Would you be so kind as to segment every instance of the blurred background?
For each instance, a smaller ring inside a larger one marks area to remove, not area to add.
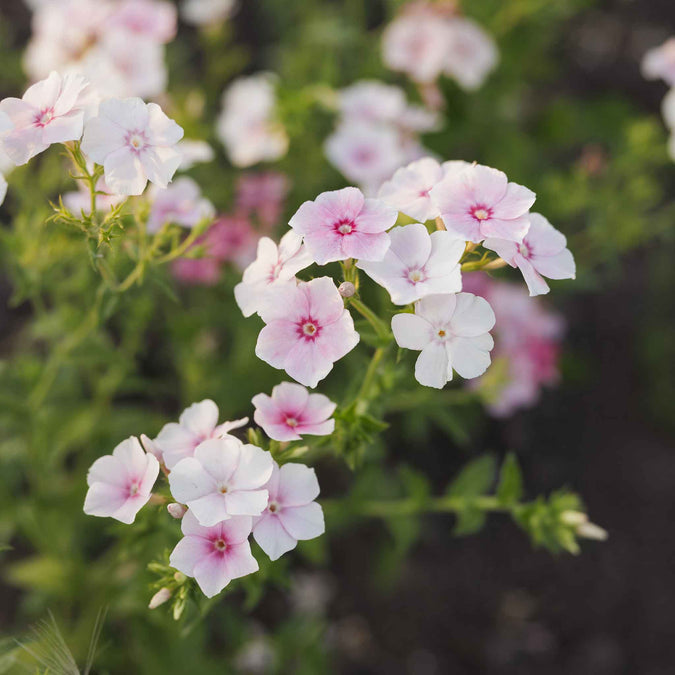
[[[227,420],[249,414],[248,400],[278,382],[278,374],[255,363],[252,347],[257,328],[240,320],[231,291],[241,275],[232,252],[217,283],[202,286],[166,272],[119,300],[108,323],[91,332],[72,352],[62,345],[93,301],[92,276],[78,239],[46,223],[50,200],[73,187],[56,151],[7,177],[11,188],[2,211],[0,294],[0,627],[4,638],[0,672],[23,672],[13,642],[51,610],[78,662],[83,663],[97,612],[108,605],[93,673],[312,673],[445,675],[613,674],[668,675],[675,668],[675,540],[670,531],[675,508],[675,304],[671,301],[675,283],[675,165],[667,153],[668,132],[659,113],[667,85],[644,79],[639,68],[643,54],[675,33],[675,6],[671,0],[470,0],[460,8],[493,36],[500,60],[480,90],[465,91],[449,78],[439,80],[441,125],[423,136],[424,146],[443,159],[467,159],[495,166],[538,193],[537,207],[566,235],[580,271],[575,282],[559,282],[544,302],[567,323],[557,387],[546,387],[536,405],[497,419],[477,404],[395,416],[374,461],[355,480],[344,464],[331,460],[317,468],[326,497],[386,480],[377,472],[403,466],[438,492],[470,458],[486,452],[517,454],[530,498],[566,486],[582,496],[592,520],[610,532],[608,542],[584,544],[579,556],[537,550],[513,522],[495,515],[476,536],[453,537],[451,516],[431,515],[395,524],[338,517],[326,537],[265,572],[264,584],[236,590],[180,624],[160,609],[147,611],[150,560],[176,537],[155,513],[143,518],[133,537],[123,526],[83,517],[86,467],[130,433],[155,433],[192,401],[213,397]],[[209,140],[216,152],[215,164],[196,166],[192,174],[221,214],[236,220],[237,182],[242,175],[214,131],[222,92],[235,77],[267,70],[276,73],[279,114],[289,138],[287,155],[255,171],[271,169],[289,179],[277,231],[303,200],[350,183],[321,150],[336,124],[329,93],[367,78],[402,86],[411,101],[425,102],[423,89],[382,63],[381,35],[404,2],[243,0],[225,21],[205,27],[180,19],[176,38],[165,47],[169,86],[155,98],[186,128],[186,138]],[[32,35],[31,9],[19,0],[3,0],[0,6],[0,97],[21,95],[29,80],[23,58]]]

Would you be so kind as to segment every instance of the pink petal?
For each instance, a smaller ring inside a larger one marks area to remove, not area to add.
[[[95,483],[105,483],[122,488],[127,486],[128,480],[128,474],[121,460],[111,455],[106,455],[97,459],[90,468],[87,475],[87,484],[91,486]]]
[[[306,248],[313,261],[320,265],[322,265],[332,262],[344,260],[350,256],[343,251],[342,244],[343,237],[333,232],[324,230],[317,229],[305,234],[304,239]]]
[[[173,147],[165,147],[155,146],[153,147],[146,147],[140,154],[140,160],[148,180],[161,187],[166,188],[171,181],[180,164],[182,157],[179,150]]]
[[[509,186],[515,184],[508,184],[507,176],[503,172],[493,168],[482,165],[478,165],[470,167],[460,174],[472,196],[475,202],[489,207],[493,207],[504,199],[509,196]],[[514,215],[520,215],[521,212]]]
[[[128,131],[140,131],[145,130],[148,125],[149,117],[149,108],[141,98],[130,98],[122,99],[113,98],[102,101],[99,107],[99,115],[107,119],[114,124],[119,126]]]
[[[253,519],[249,516],[235,516],[223,522],[219,526],[220,536],[229,544],[234,545],[246,541],[251,532],[253,524]]]
[[[498,219],[511,219],[519,217],[527,213],[534,203],[536,199],[536,193],[523,186],[512,182],[508,184],[506,193],[501,201],[493,207],[494,217]]]
[[[247,490],[243,491],[232,492],[225,495],[225,500],[227,512],[233,516],[259,516],[267,507],[269,498],[267,490]]]
[[[174,568],[188,576],[193,576],[195,567],[198,563],[208,557],[213,550],[213,546],[211,542],[202,536],[198,536],[186,535],[177,544],[170,555],[169,563]]]
[[[197,459],[193,457],[188,457],[178,462],[169,475],[169,481],[171,492],[175,500],[183,504],[187,504],[206,495],[216,491],[216,481],[205,470]]]
[[[309,315],[309,296],[306,289],[307,284],[296,285],[292,282],[271,286],[258,311],[264,322],[268,324],[273,321],[299,321]]]
[[[287,357],[298,345],[303,346],[298,335],[296,323],[289,321],[274,321],[263,328],[258,337],[255,350],[256,356],[270,365],[276,368],[284,368]]]
[[[180,425],[186,428],[194,434],[205,438],[211,435],[217,425],[219,413],[217,405],[212,400],[208,399],[193,404],[183,411],[179,419]]]
[[[398,211],[382,201],[378,199],[366,199],[360,211],[356,216],[355,220],[358,232],[371,234],[382,233],[394,226],[398,217]]]
[[[225,556],[225,560],[228,576],[232,579],[240,578],[247,575],[258,571],[259,567],[257,561],[252,555],[249,543],[246,540],[238,544],[228,547]]]
[[[133,523],[137,514],[144,505],[148,502],[150,495],[148,494],[144,495],[139,493],[133,496],[129,496],[116,512],[112,514],[113,518],[123,523],[128,524]]]
[[[302,413],[302,420],[304,424],[318,424],[323,422],[331,416],[337,407],[335,403],[322,394],[313,394],[308,397],[307,402]]]
[[[322,356],[335,362],[340,359],[348,353],[358,344],[360,337],[354,328],[354,323],[350,313],[344,309],[338,320],[326,327],[316,340],[314,344]]]
[[[272,398],[278,409],[282,410],[284,415],[299,416],[302,411],[304,411],[310,399],[309,393],[305,387],[295,383],[283,382],[272,389]]]
[[[234,478],[242,459],[244,452],[244,447],[240,441],[233,437],[207,439],[198,445],[194,453],[194,457],[217,484],[230,483]]]
[[[309,503],[316,499],[320,492],[319,484],[314,469],[303,464],[293,463],[287,463],[280,467],[279,474],[279,487],[277,495],[277,501],[284,507],[301,506]]]
[[[278,517],[274,514],[266,513],[256,524],[253,531],[253,535],[255,540],[272,561],[276,560],[285,553],[295,548],[297,544],[297,540],[290,536],[281,523]]]
[[[521,256],[518,256],[517,263],[525,281],[531,296],[535,296],[548,293],[550,289],[548,285],[533,265],[531,261],[526,259]]]
[[[62,80],[60,75],[53,70],[47,78],[29,87],[24,94],[23,100],[38,109],[53,107],[56,103],[61,87]]]
[[[363,233],[356,231],[350,235],[342,238],[342,250],[345,257],[368,261],[381,261],[384,257],[390,246],[390,239],[388,233],[373,234]]]
[[[123,147],[106,156],[103,163],[105,171],[105,180],[112,191],[117,194],[124,195],[141,195],[147,183],[147,177],[138,155],[127,148]]]
[[[541,274],[551,279],[574,279],[576,275],[576,268],[574,258],[571,252],[567,249],[564,249],[556,255],[546,256],[541,256],[535,255],[530,259],[535,269]]]
[[[321,507],[316,501],[305,505],[293,507],[282,508],[278,516],[281,523],[290,536],[298,540],[307,540],[315,538],[321,535],[325,532],[325,526],[323,512]]]
[[[55,117],[43,130],[43,141],[48,144],[79,140],[82,136],[83,131],[84,115],[83,111],[60,117]]]
[[[288,353],[282,366],[290,376],[306,386],[313,388],[317,386],[318,382],[326,377],[333,368],[334,359],[330,356],[323,353],[319,348],[318,339],[314,342],[298,341]]]
[[[160,430],[159,434],[155,440],[155,444],[161,449],[166,467],[172,469],[178,461],[186,457],[192,456],[199,440],[191,431],[176,423],[168,423]]]
[[[89,120],[85,126],[81,147],[83,152],[88,158],[97,163],[103,165],[106,158],[112,153],[124,147],[126,131],[123,128],[104,117],[96,117]]]
[[[273,469],[273,460],[271,454],[254,445],[246,444],[241,447],[238,465],[228,482],[230,486],[238,490],[251,490],[259,488],[265,484],[270,479]]]
[[[113,451],[113,456],[119,461],[126,471],[129,478],[135,481],[144,474],[147,467],[148,457],[137,438],[132,436],[118,444]]]
[[[495,238],[488,238],[483,242],[483,246],[488,249],[494,251],[504,260],[512,266],[515,266],[515,256],[519,254],[519,244],[513,241]]]
[[[301,286],[301,290],[307,294],[309,311],[309,315],[316,320],[321,325],[331,324],[340,319],[345,312],[343,300],[335,284],[331,278],[323,276],[312,280]]]
[[[149,138],[150,143],[155,146],[172,146],[178,143],[184,137],[184,131],[176,122],[168,117],[162,110],[160,106],[154,103],[148,103],[147,106]]]
[[[529,215],[519,217],[507,220],[501,220],[495,217],[483,222],[480,229],[482,237],[487,238],[491,238],[504,239],[519,242],[526,236],[530,225]]]
[[[427,262],[432,250],[432,242],[425,226],[418,223],[414,223],[406,226],[393,228],[389,235],[391,239],[391,251],[398,259],[402,261],[407,268],[422,268]]]
[[[112,517],[124,504],[128,497],[128,491],[123,487],[117,485],[101,482],[96,482],[90,485],[85,499],[84,508],[84,513],[91,516],[104,517]]]
[[[189,501],[189,512],[193,513],[196,518],[201,525],[207,528],[213,527],[223,521],[228,519],[231,515],[225,496],[217,490],[215,490],[203,496]]]
[[[226,560],[226,556],[219,552],[215,551],[209,555],[199,560],[194,566],[193,575],[204,595],[208,598],[213,597],[219,593],[228,585],[231,580],[228,571]]]

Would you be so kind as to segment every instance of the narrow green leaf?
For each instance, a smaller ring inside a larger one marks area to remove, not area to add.
[[[487,493],[490,489],[493,483],[496,472],[496,461],[493,455],[484,455],[466,465],[459,473],[447,489],[447,495],[453,497],[458,497],[471,498],[481,496]]]
[[[517,503],[522,499],[523,493],[523,483],[522,474],[516,458],[513,453],[509,453],[506,457],[502,465],[496,495],[500,502],[505,505],[511,505]]]
[[[486,513],[473,505],[469,504],[457,514],[457,521],[453,530],[454,536],[465,536],[473,534],[481,530],[486,522]]]

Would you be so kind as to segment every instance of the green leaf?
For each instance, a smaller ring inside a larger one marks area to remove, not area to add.
[[[453,530],[454,536],[465,536],[473,534],[482,529],[486,521],[487,515],[485,512],[473,505],[467,503],[467,507],[457,513],[457,521]]]
[[[523,483],[522,474],[516,458],[513,453],[509,453],[506,457],[502,465],[496,495],[501,504],[510,505],[517,503],[522,499],[523,493]]]
[[[460,472],[448,488],[446,494],[452,497],[459,497],[470,498],[482,496],[487,493],[490,489],[494,480],[496,471],[496,461],[493,455],[485,455],[467,464]]]

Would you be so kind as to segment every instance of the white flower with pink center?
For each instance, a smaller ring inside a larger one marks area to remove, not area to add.
[[[33,157],[47,149],[52,144],[78,140],[81,138],[85,121],[96,110],[97,100],[87,81],[78,75],[69,74],[62,76],[53,71],[48,78],[31,86],[25,93],[22,99],[14,98],[6,98],[0,102],[0,112],[5,114],[12,123],[12,127],[3,131],[0,127],[0,141],[7,155],[17,166],[25,164]]]
[[[102,517],[111,517],[126,524],[131,524],[135,519],[137,513],[150,499],[152,489],[159,473],[159,463],[153,455],[145,453],[137,438],[130,437],[118,445],[113,451],[112,455],[106,455],[96,460],[89,470],[86,480],[89,486],[84,505],[84,512],[88,515]]]
[[[120,30],[135,36],[143,38],[159,43],[167,43],[175,38],[177,27],[177,10],[173,4],[164,0],[122,0],[121,2],[117,2],[107,23],[107,30]]]
[[[268,502],[268,493],[264,487],[272,473],[273,460],[269,453],[254,445],[245,444],[233,437],[205,440],[196,449],[193,457],[187,457],[176,464],[169,475],[171,493],[176,501],[187,505],[202,525],[209,527],[232,516],[243,515],[256,516],[263,512]]]
[[[486,300],[468,293],[453,294],[428,296],[415,303],[415,314],[405,313],[395,315],[392,320],[392,328],[397,344],[401,347],[421,352],[415,364],[415,377],[420,384],[441,389],[453,376],[453,370],[465,378],[474,378],[483,374],[490,364],[490,351],[494,345],[490,332],[496,322],[494,312]]]
[[[271,396],[262,393],[253,397],[252,402],[255,407],[254,419],[271,439],[282,441],[301,440],[303,435],[331,435],[335,427],[335,419],[330,419],[337,405],[321,394],[310,394],[306,388],[299,384],[284,382],[274,387]]]
[[[171,469],[182,459],[193,456],[196,447],[205,440],[222,437],[228,435],[230,431],[241,427],[248,423],[248,418],[218,424],[219,412],[217,405],[209,399],[190,405],[180,416],[178,423],[167,423],[160,431],[154,442],[161,453],[161,457],[167,468]]]
[[[530,229],[521,244],[499,239],[486,239],[483,245],[487,248],[495,251],[512,266],[521,270],[531,296],[548,293],[550,289],[543,277],[554,279],[574,279],[576,274],[575,262],[572,253],[567,249],[565,236],[553,227],[545,217],[533,212],[530,216]]]
[[[166,224],[174,224],[191,229],[205,220],[214,218],[215,209],[212,203],[202,196],[200,187],[194,180],[188,177],[181,177],[166,188],[160,188],[153,186],[149,192],[149,199],[151,203],[151,208],[147,224],[148,233],[156,233]]]
[[[508,181],[506,174],[498,170],[482,165],[469,165],[462,169],[451,171],[430,192],[433,201],[441,213],[441,217],[448,231],[474,243],[479,243],[489,237],[521,242],[530,226],[529,211],[536,198],[535,194],[526,187]]]
[[[648,80],[660,79],[664,80],[669,86],[675,86],[675,37],[671,37],[658,47],[653,48],[646,52],[642,60],[641,67],[643,76]]]
[[[140,195],[145,188],[148,180],[166,189],[183,157],[176,146],[183,136],[183,129],[164,114],[156,103],[145,103],[139,98],[122,99],[109,99],[101,103],[98,116],[89,120],[85,127],[82,143],[82,150],[90,159],[104,167],[106,183],[115,193],[125,195]]]
[[[391,246],[381,262],[358,262],[357,266],[388,291],[394,304],[406,305],[428,295],[460,292],[462,288],[460,260],[465,250],[465,242],[444,231],[437,231],[429,235],[425,226],[419,223],[394,228],[390,232]]]
[[[289,463],[279,467],[275,461],[273,473],[266,487],[269,493],[269,503],[263,515],[256,519],[253,528],[253,537],[272,561],[277,560],[280,556],[296,547],[298,541],[316,538],[326,532],[322,507],[314,501],[319,495],[320,489],[314,470],[302,464]]]
[[[331,262],[352,258],[375,261],[382,260],[390,244],[389,237],[386,231],[394,225],[398,216],[397,211],[378,200],[365,198],[360,189],[349,187],[341,190],[326,192],[319,195],[316,200],[303,203],[289,222],[290,226],[304,237],[305,246],[315,262],[322,265]]]
[[[301,235],[291,230],[283,236],[278,246],[269,237],[262,237],[258,243],[256,260],[245,269],[242,281],[235,286],[234,293],[236,301],[244,316],[248,317],[259,311],[268,290],[277,285],[293,281],[297,272],[311,265],[313,261],[307,249],[303,244]]]
[[[463,89],[470,90],[478,89],[497,64],[499,59],[499,53],[492,37],[476,23],[466,18],[454,17],[447,22],[447,38],[444,68],[445,73],[454,78]]]
[[[334,363],[354,348],[359,341],[359,334],[355,331],[352,317],[344,307],[343,299],[331,278],[321,277],[308,282],[302,282],[297,285],[286,284],[270,290],[259,313],[266,325],[259,335],[255,352],[258,357],[273,367],[284,370],[297,381],[313,389],[332,369]]]
[[[187,576],[194,578],[205,596],[210,598],[218,594],[233,580],[258,571],[259,567],[251,552],[248,536],[251,534],[252,520],[250,516],[236,516],[210,527],[201,526],[190,509],[181,520],[181,529],[184,536],[178,543],[170,555],[170,565]]]

